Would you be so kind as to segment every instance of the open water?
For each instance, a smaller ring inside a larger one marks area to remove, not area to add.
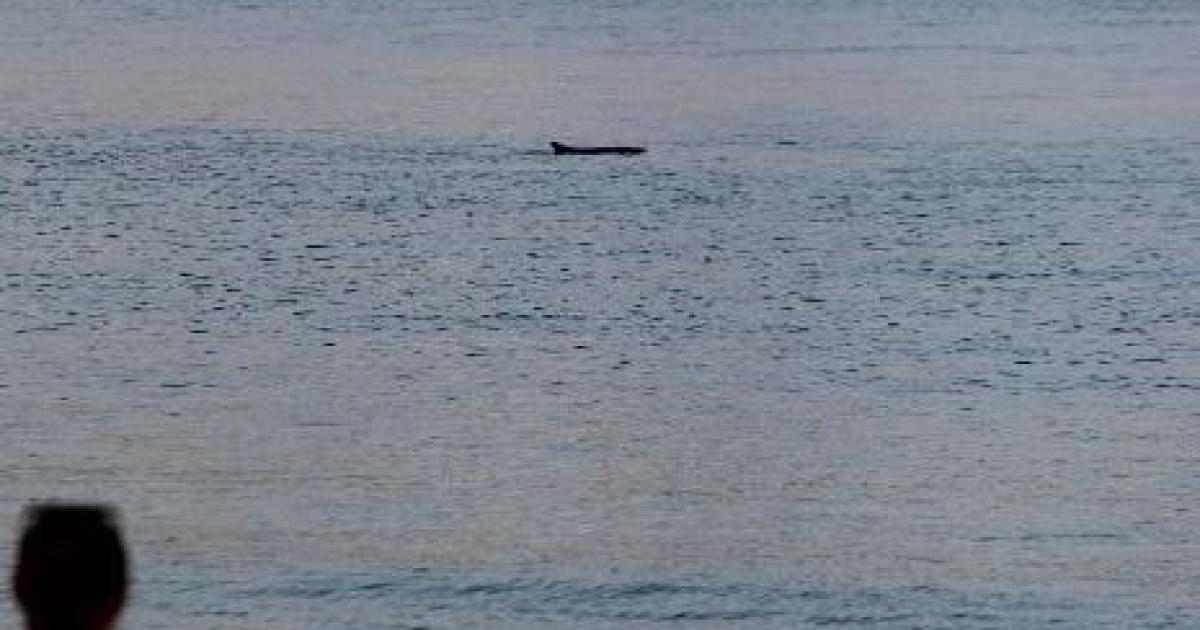
[[[1162,628],[1200,625],[1200,114],[1200,5],[1189,1],[559,1],[444,2],[12,0],[0,11],[0,522],[13,523],[26,500],[50,497],[113,501],[123,509],[138,579],[124,628]],[[641,157],[554,158],[548,140],[649,145]],[[12,557],[12,527],[2,527],[0,554]],[[18,623],[6,602],[0,623]]]

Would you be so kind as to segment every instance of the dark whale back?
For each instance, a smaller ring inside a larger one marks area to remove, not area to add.
[[[609,146],[579,147],[567,145],[557,142],[552,141],[550,144],[555,155],[600,155],[605,154],[628,155],[633,155],[645,153],[646,149],[643,147],[627,146]]]

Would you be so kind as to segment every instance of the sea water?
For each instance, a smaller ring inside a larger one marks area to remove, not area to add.
[[[8,2],[0,12],[0,522],[0,553],[11,558],[18,512],[28,500],[53,497],[114,502],[122,509],[137,576],[124,628],[1073,628],[1184,627],[1200,623],[1200,548],[1195,533],[1200,454],[1200,9],[1192,2],[783,1],[163,2]],[[647,145],[644,156],[553,157],[550,141]]]

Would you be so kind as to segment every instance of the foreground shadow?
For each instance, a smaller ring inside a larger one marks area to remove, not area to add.
[[[120,536],[116,510],[104,505],[57,503],[45,503],[29,506],[24,513],[24,530],[20,539],[12,586],[29,630],[104,630],[113,628],[123,607],[129,586],[129,558]]]

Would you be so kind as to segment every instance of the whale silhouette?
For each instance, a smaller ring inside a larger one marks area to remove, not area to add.
[[[645,147],[627,146],[600,146],[588,147],[572,146],[552,141],[550,144],[555,155],[599,155],[603,154],[632,155],[641,154],[646,152]]]

